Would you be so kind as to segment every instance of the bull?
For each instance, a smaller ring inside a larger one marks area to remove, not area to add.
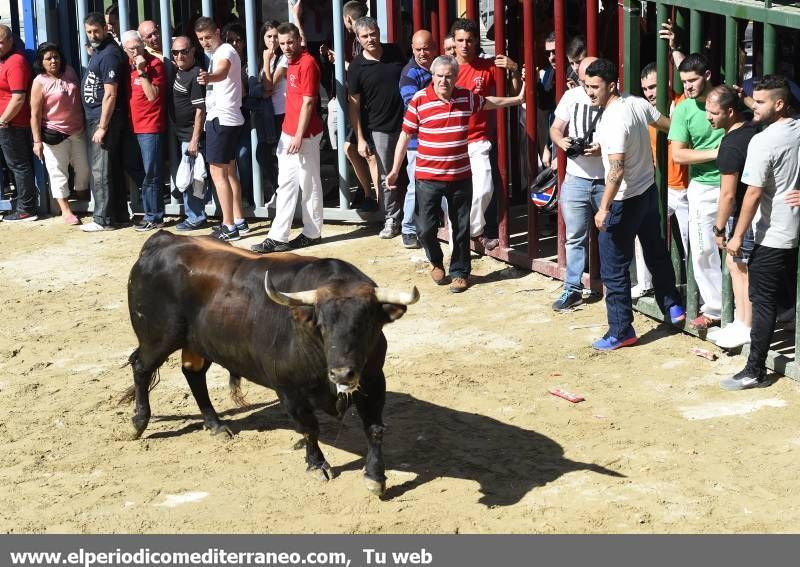
[[[133,371],[133,384],[122,400],[135,401],[134,438],[140,438],[151,417],[149,393],[158,381],[158,370],[171,354],[181,349],[182,370],[202,415],[204,426],[213,433],[233,434],[220,419],[209,398],[205,374],[213,361],[230,371],[233,397],[240,400],[239,376],[276,391],[281,404],[303,434],[308,471],[324,481],[334,475],[318,444],[319,424],[314,410],[321,410],[341,419],[350,404],[355,404],[367,439],[365,480],[370,491],[381,496],[385,490],[385,471],[382,453],[385,380],[383,369],[387,347],[383,326],[400,318],[419,297],[418,290],[400,291],[381,288],[354,266],[342,260],[280,253],[261,256],[206,237],[186,237],[160,231],[146,241],[128,279],[128,311],[139,344],[129,358]]]

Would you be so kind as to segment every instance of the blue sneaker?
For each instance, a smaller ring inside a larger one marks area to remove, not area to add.
[[[669,308],[668,313],[670,320],[673,325],[676,325],[686,320],[686,313],[684,307],[680,305],[676,304]]]
[[[241,222],[236,222],[235,224],[237,231],[238,229],[239,234],[246,234],[250,232],[250,228],[246,220],[242,220]]]
[[[630,346],[636,343],[638,339],[633,329],[625,336],[621,337],[614,337],[607,335],[602,338],[595,341],[592,345],[593,348],[600,351],[611,351],[623,347]]]
[[[192,223],[188,220],[184,220],[176,225],[176,230],[184,232],[185,231],[192,231],[207,228],[207,221],[203,220],[197,223]]]

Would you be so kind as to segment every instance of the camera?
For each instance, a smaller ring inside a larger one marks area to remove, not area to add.
[[[591,145],[591,140],[584,137],[570,137],[569,139],[571,143],[570,147],[566,151],[566,156],[569,158],[573,158],[578,157],[583,155],[585,150]]]

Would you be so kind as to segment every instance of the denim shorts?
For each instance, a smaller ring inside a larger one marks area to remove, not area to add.
[[[743,237],[740,253],[732,258],[734,263],[747,265],[754,246],[754,234],[751,226],[748,228]],[[739,217],[730,217],[727,222],[726,233],[727,238],[729,239],[733,236],[738,218]]]

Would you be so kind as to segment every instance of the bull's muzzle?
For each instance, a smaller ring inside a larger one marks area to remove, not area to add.
[[[338,368],[331,368],[329,371],[329,380],[337,386],[337,393],[349,393],[357,389],[360,376],[353,367],[340,367]]]

